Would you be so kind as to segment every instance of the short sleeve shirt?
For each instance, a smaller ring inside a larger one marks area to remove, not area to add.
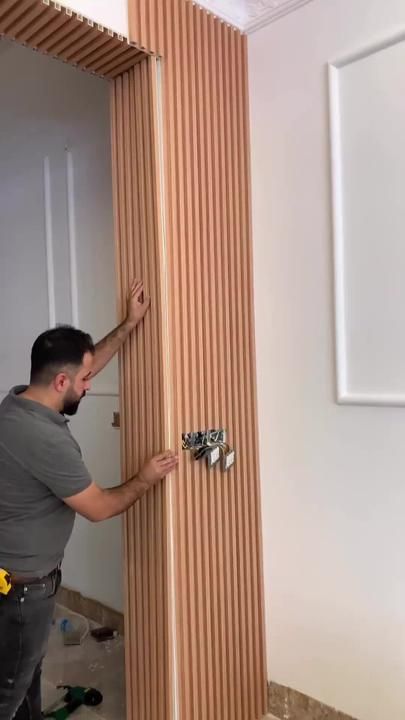
[[[26,386],[20,386],[12,389],[0,405],[0,567],[22,576],[45,576],[60,563],[74,526],[75,513],[63,500],[81,492],[91,484],[91,478],[83,461],[79,445],[70,433],[67,419],[61,414],[39,403],[20,397]]]

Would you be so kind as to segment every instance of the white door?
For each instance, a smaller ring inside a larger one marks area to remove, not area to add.
[[[71,323],[92,334],[97,341],[116,324],[116,306],[110,154],[109,89],[106,82],[4,40],[0,44],[0,322],[0,399],[12,385],[28,382],[30,349],[33,341],[40,332],[56,323]],[[78,517],[64,563],[64,584],[115,609],[122,610],[122,576],[121,519],[116,519],[96,526]],[[70,427],[82,447],[84,458],[95,481],[104,487],[120,483],[119,430],[112,427],[113,412],[118,410],[118,368],[115,360],[94,382],[93,390],[83,402]]]

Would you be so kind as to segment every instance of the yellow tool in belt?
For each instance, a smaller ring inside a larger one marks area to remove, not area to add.
[[[9,572],[1,568],[0,569],[0,595],[8,595],[11,589],[11,577]]]

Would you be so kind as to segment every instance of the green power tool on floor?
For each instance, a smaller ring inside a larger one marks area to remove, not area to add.
[[[67,691],[62,700],[65,704],[61,707],[54,709],[49,709],[43,714],[43,718],[52,718],[55,720],[64,720],[70,716],[73,712],[81,706],[98,706],[103,700],[103,696],[99,691],[93,688],[87,688],[79,686],[57,686],[66,690]]]

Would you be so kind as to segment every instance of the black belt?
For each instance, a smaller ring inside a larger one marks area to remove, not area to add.
[[[25,577],[17,575],[10,573],[11,583],[12,586],[26,585],[37,584],[43,582],[45,580],[50,578],[56,574],[60,568],[59,566],[51,571],[48,575],[40,577],[39,576],[33,577]]]

